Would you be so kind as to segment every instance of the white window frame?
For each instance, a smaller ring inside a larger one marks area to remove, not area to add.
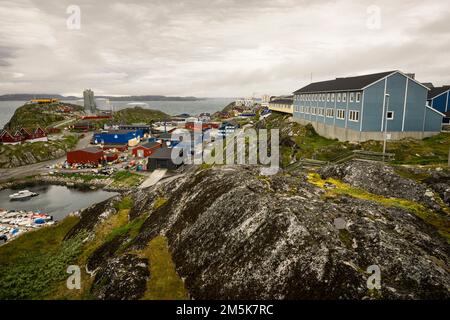
[[[359,111],[357,110],[349,110],[349,121],[354,122],[359,122]]]
[[[358,92],[356,94],[356,102],[358,102],[358,104],[361,100],[361,94],[362,93]]]
[[[394,120],[395,116],[395,112],[393,111],[387,111],[386,114],[386,119],[388,120],[392,120],[390,121]],[[389,115],[390,114],[393,116],[389,117]]]
[[[341,98],[342,94],[340,93],[338,93],[337,96],[337,102],[341,102]]]
[[[346,103],[347,101],[347,92],[346,92],[342,94],[342,102]]]
[[[337,109],[336,118],[337,119],[341,120],[345,120],[345,109]]]
[[[327,108],[326,111],[326,117],[329,118],[334,118],[334,109],[332,108]]]
[[[331,102],[334,102],[335,100],[335,93],[332,93],[331,96]]]
[[[351,92],[350,95],[349,103],[350,101],[351,103],[354,102],[354,97],[355,99],[354,94],[354,92]]]
[[[330,102],[330,95],[331,94],[327,93],[327,102]]]

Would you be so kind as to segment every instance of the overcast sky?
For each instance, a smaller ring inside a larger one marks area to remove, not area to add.
[[[53,93],[81,95],[84,88],[92,88],[96,94],[123,95],[153,94],[210,97],[232,97],[268,94],[287,94],[309,83],[312,75],[314,82],[337,77],[395,70],[416,74],[418,80],[439,85],[450,84],[450,0],[372,0],[368,1],[284,0],[144,0],[140,1],[88,0],[0,0],[0,93]],[[68,5],[78,5],[81,11],[80,30],[67,28]]]

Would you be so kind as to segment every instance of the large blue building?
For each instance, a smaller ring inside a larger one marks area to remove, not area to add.
[[[94,133],[93,140],[94,144],[108,144],[115,145],[128,144],[129,140],[137,139],[139,140],[143,138],[144,134],[142,130],[108,130],[110,131],[105,131]]]
[[[319,134],[331,138],[336,138],[342,141],[360,142],[370,140],[383,140],[385,129],[388,133],[388,138],[395,140],[410,137],[422,139],[440,132],[443,114],[427,105],[428,88],[411,77],[399,71],[381,73],[345,78],[338,78],[334,80],[312,83],[294,92],[294,104],[293,119],[303,124],[311,123]]]
[[[448,123],[450,116],[450,86],[445,86],[441,87],[431,87],[429,92],[427,101],[429,106],[435,109],[440,112],[445,114],[444,122]]]

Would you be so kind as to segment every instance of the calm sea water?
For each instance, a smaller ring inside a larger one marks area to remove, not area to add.
[[[9,201],[9,195],[17,192],[19,190],[5,189],[0,191],[0,208],[11,210],[17,210],[40,211],[52,215],[55,220],[60,220],[67,216],[70,213],[90,206],[108,199],[116,195],[116,193],[97,190],[82,191],[64,186],[48,185],[40,185],[42,186],[27,187],[26,189],[40,194],[38,196],[22,201]]]
[[[162,111],[170,115],[176,115],[184,113],[192,115],[197,115],[204,112],[214,113],[214,112],[222,110],[227,105],[235,100],[234,98],[207,98],[209,99],[194,101],[143,101],[148,105],[143,107]],[[0,128],[2,128],[10,119],[13,115],[16,109],[24,104],[26,101],[0,101]],[[127,105],[130,103],[134,103],[134,101],[112,101],[113,109],[116,111],[133,106]],[[80,104],[80,102],[72,101],[69,103]]]

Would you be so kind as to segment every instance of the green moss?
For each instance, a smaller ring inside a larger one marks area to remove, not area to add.
[[[179,300],[188,299],[188,294],[185,288],[182,280],[177,273],[171,255],[166,238],[162,236],[158,236],[149,242],[148,247],[140,252],[138,253],[149,260],[150,272],[150,277],[147,283],[147,289],[143,298],[145,300]]]
[[[168,200],[167,199],[162,197],[157,197],[159,198],[156,198],[153,204],[153,207],[155,210],[161,207],[166,204]]]
[[[111,186],[116,187],[129,187],[129,188],[137,186],[141,184],[145,177],[141,175],[137,174],[127,171],[120,171],[111,176],[114,181],[111,185]]]
[[[336,179],[331,179],[323,180],[318,173],[310,173],[308,176],[308,181],[320,188],[327,190],[327,193],[341,195],[345,195],[364,200],[373,201],[388,207],[395,207],[409,211],[427,223],[435,227],[439,234],[445,238],[450,244],[450,225],[448,217],[432,211],[419,203],[404,199],[396,198],[387,198],[379,195],[373,194],[359,188],[355,188]],[[327,189],[325,185],[334,185],[333,189]],[[444,204],[444,208],[448,209]]]
[[[134,202],[132,198],[133,197],[127,196],[120,200],[120,202],[116,203],[114,207],[118,210],[125,210],[133,208]]]
[[[353,238],[350,232],[346,229],[340,229],[339,232],[339,238],[344,245],[349,249],[351,249],[353,244]]]

